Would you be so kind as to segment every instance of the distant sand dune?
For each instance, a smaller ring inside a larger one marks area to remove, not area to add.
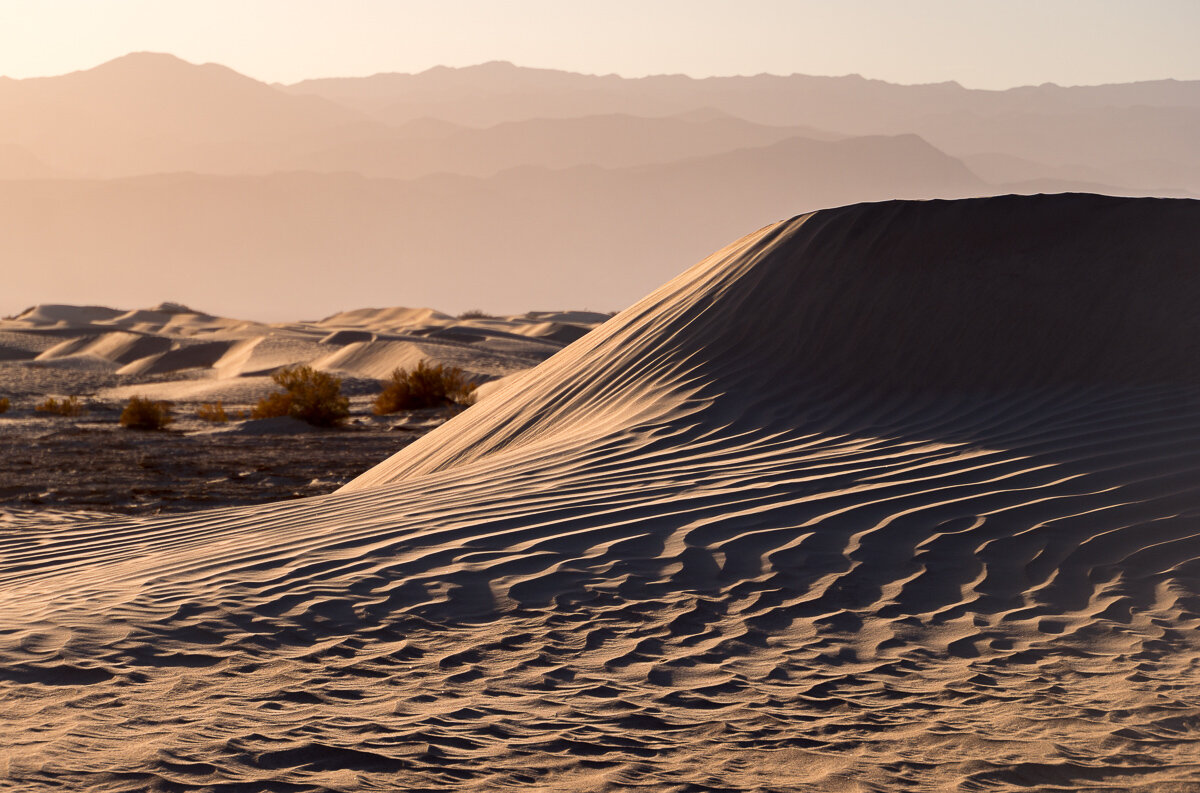
[[[171,518],[102,521],[0,514],[0,741],[8,780],[21,789],[304,789],[991,790],[1060,789],[1178,791],[1200,787],[1195,725],[1200,713],[1200,362],[1193,347],[1200,331],[1200,203],[1071,196],[888,203],[822,211],[763,229],[731,245],[336,493],[314,499]]]
[[[532,312],[525,315],[454,318],[433,310],[396,307],[343,312],[320,321],[267,324],[212,316],[180,306],[126,311],[96,306],[38,305],[0,323],[0,362],[11,362],[0,376],[0,390],[7,394],[69,390],[96,394],[106,400],[124,400],[136,395],[175,401],[212,401],[254,402],[275,388],[269,376],[284,366],[309,365],[358,382],[356,393],[369,392],[398,368],[414,368],[421,362],[459,367],[473,381],[480,384],[530,369],[610,317],[589,312]],[[38,375],[52,370],[54,387],[37,389]]]

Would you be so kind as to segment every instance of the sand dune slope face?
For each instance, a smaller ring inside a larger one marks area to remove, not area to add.
[[[1200,367],[1194,346],[1200,326],[1200,207],[1195,202],[1055,196],[869,205],[820,212],[765,229],[730,246],[335,494],[308,500],[165,519],[101,522],[0,515],[0,778],[16,789],[189,790],[536,789],[559,790],[1193,790],[1200,782],[1195,726],[1200,714]]]
[[[478,459],[519,457],[526,448],[538,457],[567,440],[573,454],[583,435],[607,443],[620,431],[659,422],[678,430],[683,415],[699,410],[705,432],[793,430],[812,421],[813,411],[837,410],[890,398],[1036,392],[1047,389],[1200,384],[1200,311],[1197,307],[1198,202],[1066,195],[859,205],[803,216],[750,235],[693,268],[540,368],[507,392],[507,407],[474,412],[356,480],[349,488],[368,487]]]

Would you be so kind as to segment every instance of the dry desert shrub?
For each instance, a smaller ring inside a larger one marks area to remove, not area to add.
[[[202,420],[214,423],[227,423],[229,420],[229,416],[225,410],[222,401],[219,400],[214,403],[205,403],[200,405],[196,411],[196,416]]]
[[[341,378],[308,366],[297,366],[282,369],[272,374],[272,379],[284,390],[269,395],[258,402],[251,412],[251,419],[290,416],[315,426],[324,427],[339,426],[349,415],[349,400],[340,394]]]
[[[494,318],[494,316],[479,309],[472,309],[463,312],[458,315],[458,319],[471,319]]]
[[[10,402],[8,398],[4,397],[0,397],[0,414],[4,413],[8,411],[10,407]]]
[[[425,360],[421,360],[413,370],[395,369],[388,380],[384,381],[383,390],[375,399],[373,409],[375,414],[380,415],[401,411],[452,405],[468,405],[473,402],[476,385],[468,380],[460,368],[439,364],[431,367]]]
[[[189,314],[198,313],[186,305],[175,301],[165,301],[156,306],[154,310],[162,313],[173,314]]]
[[[252,409],[251,418],[256,419],[282,417],[290,415],[293,399],[292,395],[287,392],[275,392],[261,399]]]
[[[85,413],[86,409],[80,399],[74,394],[60,401],[52,397],[48,397],[34,408],[38,412],[48,413],[68,417],[76,417]]]
[[[171,406],[169,402],[152,400],[141,396],[133,396],[122,412],[119,421],[120,425],[129,429],[140,430],[162,430],[174,420],[171,414]]]

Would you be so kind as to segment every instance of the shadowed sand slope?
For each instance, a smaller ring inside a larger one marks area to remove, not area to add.
[[[1200,207],[1196,202],[1067,196],[863,205],[819,212],[766,228],[726,248],[333,495],[177,518],[98,522],[66,516],[0,515],[0,776],[16,789],[197,790],[517,789],[576,790],[1191,790],[1200,784],[1196,731],[1200,666],[1200,366],[1196,357]]]
[[[904,393],[920,399],[1049,389],[1200,384],[1200,318],[1195,227],[1200,202],[1120,199],[1065,194],[1048,197],[1008,197],[950,202],[895,202],[852,206],[799,217],[748,236],[685,273],[534,372],[507,392],[507,406],[473,413],[361,477],[354,486],[369,486],[468,460],[577,439],[580,431],[606,438],[651,419],[678,425],[682,414],[700,411],[704,425],[729,422],[755,430],[792,429],[812,420],[813,410],[869,403]]]

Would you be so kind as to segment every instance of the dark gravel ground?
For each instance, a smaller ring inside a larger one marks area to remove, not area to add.
[[[219,506],[270,502],[328,493],[407,445],[436,424],[440,417],[418,417],[419,429],[405,429],[405,416],[386,422],[362,418],[342,429],[269,432],[197,432],[208,427],[196,421],[182,422],[177,428],[161,432],[128,431],[117,424],[117,411],[93,411],[81,419],[36,415],[0,417],[0,508],[100,511],[127,514],[173,513]]]

